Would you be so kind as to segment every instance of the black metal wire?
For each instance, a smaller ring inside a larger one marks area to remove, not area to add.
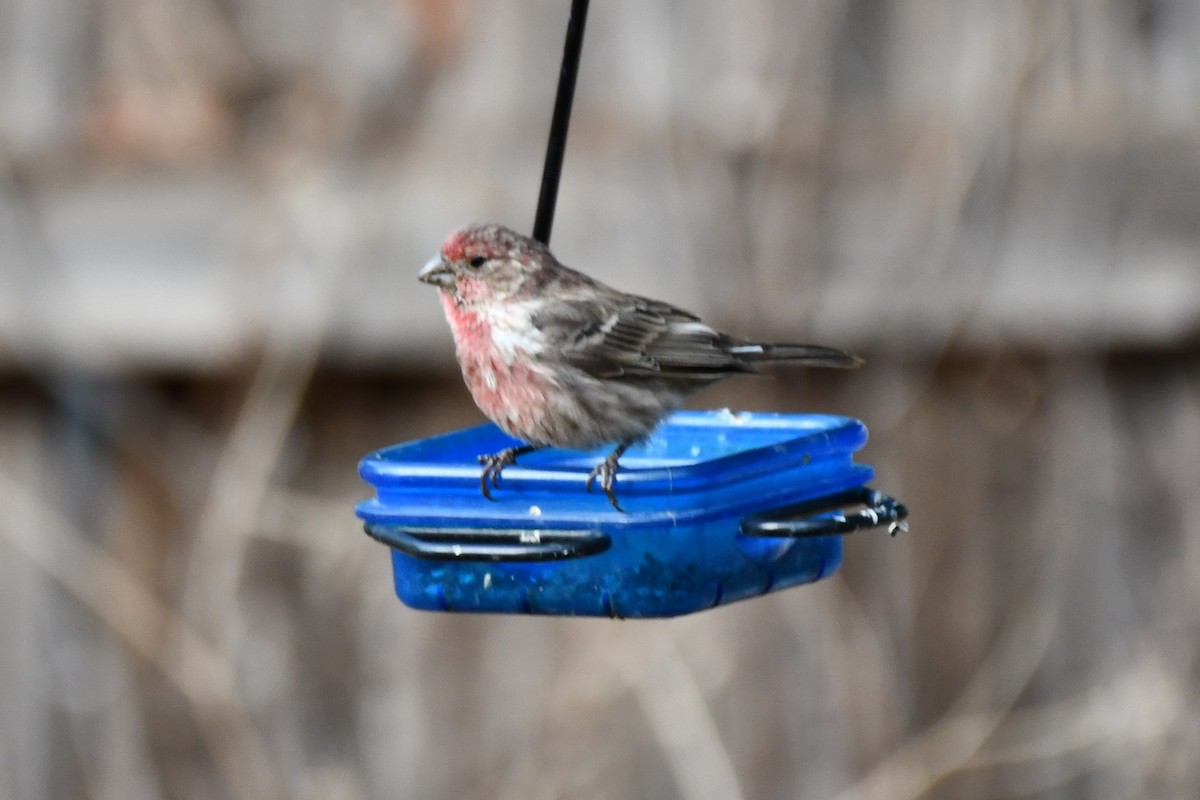
[[[908,509],[904,504],[876,490],[863,486],[840,493],[816,498],[796,504],[752,514],[743,519],[739,530],[749,536],[798,538],[848,534],[853,532],[886,526],[892,535],[907,529]],[[863,506],[862,510],[855,512],[844,510],[851,506]]]
[[[538,204],[532,237],[548,245],[552,228],[572,106],[581,53],[589,0],[572,0],[556,99],[552,119]]]
[[[581,558],[599,554],[610,548],[611,542],[609,535],[600,530],[517,530],[481,528],[445,528],[425,529],[366,522],[365,531],[373,538],[399,551],[416,558],[450,561],[544,562]]]

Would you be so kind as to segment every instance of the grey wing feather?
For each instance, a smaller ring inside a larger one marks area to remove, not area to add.
[[[559,304],[553,312],[543,312],[534,319],[534,324],[563,346],[555,354],[596,377],[613,378],[627,376],[684,378],[704,381],[734,372],[753,371],[753,367],[731,354],[732,339],[704,324],[696,315],[663,302],[629,295],[620,295],[599,303],[593,297],[584,302]]]

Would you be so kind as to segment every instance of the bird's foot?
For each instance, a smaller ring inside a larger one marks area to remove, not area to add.
[[[495,454],[478,456],[479,463],[484,465],[481,475],[480,485],[482,494],[489,500],[495,499],[491,496],[491,488],[499,488],[501,471],[506,467],[515,463],[517,457],[534,451],[539,448],[531,445],[524,445],[504,449]]]
[[[619,459],[629,446],[629,442],[620,446],[592,470],[587,479],[586,486],[588,493],[592,492],[595,481],[599,479],[601,487],[609,501],[616,510],[626,513],[618,504],[613,486],[619,465]]]

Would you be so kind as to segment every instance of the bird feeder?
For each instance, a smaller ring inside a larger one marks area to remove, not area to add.
[[[608,453],[543,449],[506,468],[490,499],[482,495],[478,455],[524,444],[490,424],[385,448],[364,457],[359,474],[376,492],[356,508],[368,534],[391,548],[396,593],[405,604],[422,610],[623,617],[668,617],[694,612],[821,579],[833,573],[842,561],[842,535],[871,528],[904,529],[907,512],[902,504],[866,485],[875,472],[852,457],[867,441],[867,428],[856,419],[816,414],[732,413],[727,411],[675,412],[649,438],[624,452],[614,486],[622,506],[616,509],[603,494],[584,491],[589,473]],[[534,233],[542,243],[549,240],[588,2],[573,0]]]
[[[584,492],[586,477],[605,452],[538,451],[505,470],[500,487],[489,501],[480,493],[477,454],[511,446],[515,440],[489,424],[379,450],[361,461],[360,473],[377,494],[356,508],[370,535],[391,547],[396,593],[407,605],[423,610],[668,618],[818,580],[831,574],[842,561],[842,534],[873,527],[899,528],[906,512],[899,503],[865,486],[874,470],[852,459],[867,439],[867,429],[857,420],[832,416],[688,411],[674,413],[649,439],[626,452],[616,482],[623,510],[614,509],[602,495]]]

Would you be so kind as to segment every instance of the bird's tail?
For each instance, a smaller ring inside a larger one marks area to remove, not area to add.
[[[814,345],[792,344],[740,344],[730,348],[728,352],[740,361],[749,364],[792,363],[810,366],[845,368],[856,368],[865,363],[863,359],[835,348]]]

